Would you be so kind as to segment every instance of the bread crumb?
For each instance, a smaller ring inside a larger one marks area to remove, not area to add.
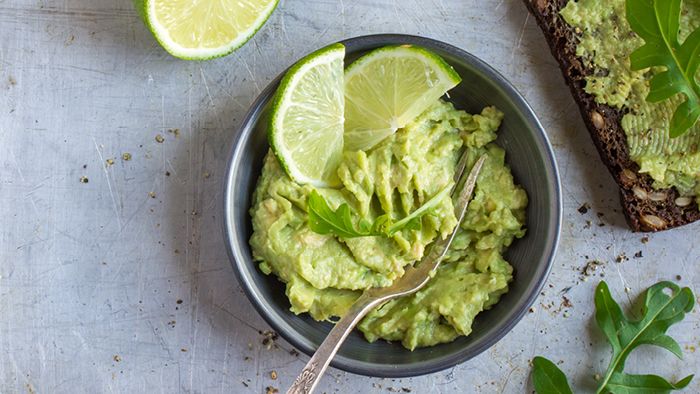
[[[581,214],[586,214],[590,208],[590,205],[586,202],[585,202],[578,208],[578,212]]]

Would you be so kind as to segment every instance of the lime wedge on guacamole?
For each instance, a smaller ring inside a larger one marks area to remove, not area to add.
[[[289,176],[298,183],[322,187],[336,186],[340,183],[337,174],[337,169],[342,157],[343,147],[344,115],[343,74],[345,47],[341,44],[334,44],[311,54],[302,59],[289,70],[281,81],[273,102],[268,132],[268,136],[272,149]]]
[[[456,71],[439,56],[423,48],[407,45],[383,47],[372,51],[352,63],[345,72],[345,150],[366,150],[377,144],[416,118],[438,99],[462,80]]]
[[[249,40],[266,21],[277,5],[277,0],[134,0],[135,7],[161,46],[174,56],[188,60],[204,60],[229,54]]]

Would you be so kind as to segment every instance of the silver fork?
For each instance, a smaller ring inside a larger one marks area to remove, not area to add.
[[[368,289],[357,299],[347,312],[335,325],[289,389],[286,394],[305,394],[312,393],[329,364],[345,339],[355,326],[369,311],[385,302],[395,298],[411,294],[416,292],[426,285],[444,257],[459,228],[474,190],[478,175],[486,158],[485,154],[480,157],[474,165],[464,181],[464,176],[468,155],[466,149],[458,162],[454,178],[455,184],[452,190],[452,196],[456,201],[454,207],[458,223],[449,237],[435,241],[428,248],[427,252],[418,264],[407,268],[403,276],[388,287]]]

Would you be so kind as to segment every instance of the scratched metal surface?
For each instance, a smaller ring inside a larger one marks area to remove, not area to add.
[[[506,338],[477,358],[450,370],[414,379],[372,379],[332,370],[322,383],[321,392],[451,392],[514,393],[530,391],[529,360],[539,353],[561,362],[577,389],[591,389],[593,375],[606,366],[609,350],[592,322],[592,293],[599,276],[581,282],[580,269],[592,258],[605,262],[595,275],[603,272],[617,298],[627,306],[642,289],[661,279],[681,278],[680,282],[700,290],[698,225],[649,236],[648,244],[625,228],[614,185],[599,160],[543,38],[520,1],[381,1],[285,0],[253,41],[229,57],[203,63],[178,61],[161,50],[139,20],[128,0],[76,0],[58,1],[0,0],[0,393],[153,392],[244,393],[288,386],[307,358],[290,354],[291,346],[279,339],[269,350],[259,332],[269,330],[242,293],[226,257],[221,234],[221,182],[229,146],[245,110],[267,82],[302,55],[325,44],[360,34],[394,32],[426,35],[457,45],[485,59],[514,83],[538,112],[556,149],[564,186],[565,216],[560,250],[546,289],[533,310]],[[633,356],[628,369],[677,378],[700,370],[697,311],[671,330],[685,351],[685,362],[659,350],[646,349]],[[583,215],[576,210],[586,201],[592,208]],[[689,391],[700,392],[700,378]],[[630,260],[614,262],[624,252]],[[570,306],[561,297],[566,288]]]

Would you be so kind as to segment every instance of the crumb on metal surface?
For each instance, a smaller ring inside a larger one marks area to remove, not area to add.
[[[592,260],[588,262],[587,262],[585,266],[581,269],[582,279],[587,281],[587,277],[589,277],[595,275],[598,270],[599,267],[603,267],[604,263],[598,260]]]
[[[89,182],[89,180],[87,176],[81,176],[80,179],[80,183],[85,183],[85,184]]]
[[[573,305],[568,297],[564,296],[562,296],[562,301],[561,306],[566,308],[570,308],[574,306]]]
[[[165,140],[165,139],[161,134],[157,134],[155,138],[155,141],[159,143],[163,143]]]
[[[262,345],[266,347],[267,350],[271,350],[273,347],[277,348],[275,341],[279,338],[279,334],[273,331],[269,330],[261,333],[263,337],[262,341]]]
[[[121,158],[125,161],[130,161],[132,159],[132,155],[130,153],[126,152],[122,154]]]

